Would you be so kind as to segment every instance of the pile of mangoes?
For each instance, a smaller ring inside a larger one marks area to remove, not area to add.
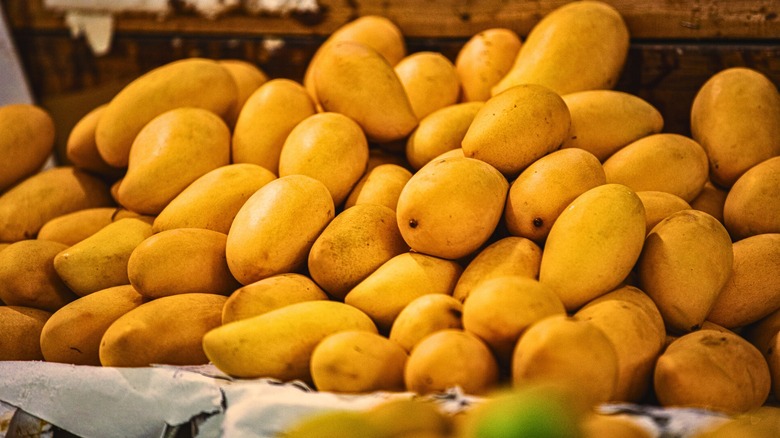
[[[233,377],[306,381],[324,392],[412,391],[423,395],[457,386],[476,396],[541,383],[571,390],[589,407],[609,400],[700,407],[733,414],[751,412],[780,394],[780,96],[776,86],[759,72],[742,67],[716,72],[699,90],[691,109],[691,137],[663,132],[664,118],[651,104],[634,95],[612,90],[621,74],[629,47],[629,31],[619,13],[606,3],[579,0],[546,14],[523,41],[509,29],[487,29],[469,39],[453,62],[437,52],[407,53],[402,31],[386,18],[366,15],[339,28],[316,52],[302,82],[268,77],[252,63],[233,60],[184,59],[161,66],[134,80],[110,101],[89,113],[67,134],[67,163],[41,171],[56,137],[50,115],[36,105],[0,106],[0,301],[0,358],[123,367],[211,363]]]

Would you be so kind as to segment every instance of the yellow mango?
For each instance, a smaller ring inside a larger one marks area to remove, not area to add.
[[[143,214],[155,215],[160,213],[173,199],[195,180],[212,170],[228,164],[230,160],[230,131],[221,119],[209,111],[197,108],[179,108],[164,113],[155,118],[143,127],[133,142],[129,155],[128,169],[119,186],[117,194],[119,203],[130,210]]]
[[[457,385],[467,394],[481,395],[495,389],[498,383],[498,365],[490,350],[485,343],[476,336],[466,331],[454,329],[449,329],[436,332],[422,339],[409,354],[404,374],[406,390],[421,394],[440,392]]]
[[[509,236],[492,243],[480,251],[467,265],[454,288],[453,297],[463,302],[480,283],[495,278],[505,276],[516,276],[534,279],[538,278],[542,254],[541,248],[530,240],[521,237]]]
[[[473,35],[460,49],[455,60],[455,66],[461,85],[461,100],[465,102],[478,101],[487,101],[491,96],[491,90],[511,69],[522,44],[519,36],[512,29],[498,28],[490,28]]]
[[[37,239],[56,241],[71,246],[90,236],[107,225],[123,218],[138,218],[150,222],[155,219],[121,208],[111,207],[97,207],[80,210],[51,219],[43,225],[37,235]]]
[[[780,330],[780,309],[777,309],[762,319],[746,327],[741,331],[741,335],[762,352],[766,356],[770,354],[774,340],[772,339]]]
[[[242,284],[246,285],[270,276],[293,271],[305,266],[309,251],[315,240],[335,215],[335,209],[329,189],[322,182],[304,175],[290,175],[270,181],[254,193],[244,204],[237,213],[228,233],[226,245],[226,253],[228,265],[233,276]]]
[[[766,233],[780,233],[780,156],[759,163],[742,174],[728,192],[723,209],[723,221],[733,240],[739,240],[754,235]]]
[[[730,276],[720,292],[707,317],[708,320],[727,328],[735,328],[754,323],[768,316],[774,311],[780,308],[780,232],[771,234],[758,234],[733,243],[733,265]]]
[[[412,172],[396,164],[389,163],[385,164],[380,164],[366,171],[362,177],[355,185],[344,203],[344,210],[356,205],[367,204],[374,204],[386,206],[394,211],[396,210],[398,199],[403,188],[412,176]]]
[[[268,76],[259,67],[252,63],[241,59],[223,59],[216,62],[228,71],[233,79],[237,87],[237,92],[236,99],[230,111],[225,117],[225,121],[230,127],[234,127],[242,108],[247,100],[255,90],[269,80]]]
[[[534,84],[523,84],[506,90],[490,98],[477,113],[462,141],[462,146],[465,156],[482,160],[492,165],[510,179],[514,179],[518,174],[532,163],[543,156],[560,148],[570,129],[570,115],[566,105],[559,95],[547,88]]]
[[[376,324],[380,331],[385,332],[389,331],[399,313],[414,299],[427,294],[441,294],[450,295],[462,271],[461,267],[456,262],[413,252],[408,252],[394,257],[383,264],[345,295],[344,302],[365,312]]]
[[[108,104],[99,120],[95,133],[95,139],[99,153],[107,163],[115,167],[126,167],[133,142],[144,126],[159,115],[176,108],[187,107],[203,108],[221,117],[227,117],[235,104],[238,92],[235,82],[228,71],[216,61],[199,58],[189,58],[168,63],[152,70],[139,77],[123,88]]]
[[[409,250],[408,246],[401,235],[395,219],[395,212],[388,207],[371,204],[363,204],[346,209],[337,215],[316,239],[308,255],[308,273],[315,282],[332,297],[342,301],[350,290],[390,259]]]
[[[540,282],[550,287],[559,295],[567,310],[575,310],[589,301],[614,289],[628,276],[641,252],[645,237],[645,213],[640,198],[628,187],[618,184],[604,184],[591,189],[576,198],[560,215],[551,228],[542,255],[539,278]]]
[[[81,118],[73,127],[68,135],[65,148],[66,156],[68,160],[75,167],[111,177],[119,177],[123,173],[122,169],[111,166],[102,158],[97,148],[95,137],[95,133],[99,119],[105,110],[107,103],[96,107]]]
[[[218,368],[229,375],[243,378],[267,377],[287,381],[298,379],[311,383],[310,361],[312,353],[318,343],[328,335],[345,330],[361,330],[376,333],[376,328],[371,319],[359,310],[349,305],[334,301],[319,300],[292,304],[260,315],[226,324],[211,330],[202,337],[203,349],[211,362]]]
[[[562,95],[578,91],[613,88],[621,74],[628,53],[629,43],[629,33],[621,14],[612,6],[602,1],[579,1],[563,5],[546,14],[531,30],[519,51],[512,68],[492,90],[493,96],[515,85],[529,83],[543,85]]]
[[[134,249],[143,241],[152,235],[151,225],[143,220],[136,218],[125,218],[107,225],[89,237],[72,246],[63,249],[54,257],[53,266],[59,276],[71,290],[81,297],[109,287],[130,284],[128,276],[128,261]]]
[[[370,140],[382,143],[401,139],[407,136],[417,125],[417,119],[402,84],[392,68],[378,52],[368,46],[351,42],[335,42],[324,45],[317,61],[313,75],[317,98],[325,111],[341,113],[355,120],[361,127]]]
[[[457,103],[460,93],[460,83],[458,75],[452,62],[440,53],[428,51],[422,51],[408,55],[394,66],[395,72],[401,82],[408,97],[415,116],[420,120],[437,110]]]
[[[77,298],[56,273],[53,264],[53,260],[60,251],[67,249],[66,245],[57,242],[40,240],[24,240],[10,244],[0,252],[0,300],[7,305],[29,307],[53,312]]]
[[[365,136],[359,125],[344,115],[336,113],[319,113],[306,118],[293,128],[283,145],[279,160],[279,177],[298,174],[309,176],[322,182],[329,190],[337,207],[342,204],[365,171],[368,159],[368,144]]]
[[[642,202],[646,213],[646,229],[648,233],[661,221],[673,213],[683,210],[691,209],[691,206],[684,200],[678,196],[667,192],[649,190],[651,191],[637,191],[636,193]]]
[[[45,109],[31,104],[7,104],[0,106],[0,152],[0,192],[23,180],[39,171],[49,157],[54,148],[55,130],[53,119]]]
[[[374,332],[357,330],[347,330],[331,334],[321,340],[311,354],[310,369],[312,380],[317,390],[341,393],[371,393],[377,391],[404,391],[404,369],[408,353],[396,343]]]
[[[247,163],[238,163],[218,167],[195,180],[173,199],[154,219],[153,228],[154,233],[179,228],[203,228],[227,234],[238,211],[250,196],[263,186],[277,177],[272,172],[258,165]]]
[[[584,438],[614,437],[629,438],[652,438],[654,435],[649,430],[634,419],[626,416],[611,414],[599,414],[595,413],[586,417],[583,421],[581,426]]]
[[[738,335],[710,330],[700,330],[685,335],[674,341],[657,360],[654,373],[654,383],[655,393],[661,406],[668,407],[686,407],[708,409],[731,414],[744,413],[762,406],[768,397],[770,390],[770,374],[766,360],[756,348]]]
[[[571,119],[571,126],[569,134],[563,144],[562,148],[579,148],[590,152],[603,162],[621,148],[641,138],[662,132],[664,121],[660,112],[648,102],[637,96],[623,92],[610,90],[589,90],[566,94],[561,96],[570,111]]]
[[[695,438],[728,438],[737,437],[760,438],[774,438],[780,428],[780,407],[765,405],[758,408],[739,415],[732,416],[721,422],[716,422],[709,426],[701,428],[700,433],[695,433]]]
[[[690,203],[691,208],[705,212],[716,218],[722,223],[724,222],[723,213],[725,201],[728,193],[727,191],[719,187],[715,186],[709,179],[705,184],[701,192]]]
[[[40,348],[46,361],[79,365],[100,366],[99,349],[101,340],[108,327],[121,316],[142,304],[146,300],[129,284],[105,289],[77,299],[54,312],[44,325],[40,335]]]
[[[337,409],[323,409],[304,416],[293,423],[284,433],[286,438],[325,438],[338,436],[342,438],[381,438],[386,436],[383,430],[371,423],[364,412],[351,410]]]
[[[457,259],[471,254],[487,241],[495,229],[502,215],[509,183],[495,168],[483,161],[464,157],[460,158],[438,159],[429,163],[413,175],[401,192],[396,209],[398,226],[404,239],[414,251],[449,259]]]
[[[588,190],[606,183],[606,178],[601,164],[593,154],[581,149],[566,149],[556,151],[538,159],[520,173],[510,186],[504,213],[504,217],[508,231],[513,235],[527,238],[541,244],[545,241],[556,219],[573,200]]]
[[[412,132],[406,143],[405,154],[410,165],[417,170],[446,151],[460,148],[463,139],[476,114],[484,104],[480,102],[468,102],[446,106],[432,112],[420,120],[418,127]]]
[[[0,195],[0,242],[11,242],[34,238],[40,229],[47,221],[62,215],[87,208],[112,206],[113,202],[107,184],[96,177],[70,166],[52,168],[31,176]]]
[[[227,238],[225,234],[212,230],[196,228],[181,228],[163,231],[150,236],[138,244],[131,254],[127,262],[127,273],[130,284],[143,296],[153,299],[171,295],[189,293],[208,293],[229,295],[241,286],[230,273],[226,260],[225,247]]]
[[[691,107],[691,136],[700,143],[707,153],[712,181],[722,187],[731,187],[744,172],[759,163],[780,154],[780,144],[777,140],[780,136],[780,94],[774,84],[766,76],[750,68],[738,67],[723,70],[715,74],[698,90]]]
[[[8,305],[0,307],[0,361],[21,361],[44,360],[39,341],[41,332],[51,313],[43,310],[21,306]]]
[[[231,148],[233,163],[251,163],[261,166],[278,176],[279,157],[285,140],[294,127],[303,120],[316,112],[314,102],[301,84],[287,79],[273,79],[259,87],[246,101],[239,115],[233,132]]]
[[[673,194],[688,202],[692,201],[701,191],[708,178],[707,157],[702,147],[692,139],[678,134],[655,134],[636,141],[624,147],[615,153],[602,164],[608,182],[626,185],[635,191],[661,191]]]
[[[222,315],[222,324],[252,317],[292,304],[305,301],[328,300],[328,295],[310,278],[301,274],[293,273],[287,273],[268,277],[235,290],[228,298],[223,308]]]
[[[452,428],[451,417],[441,409],[435,400],[415,398],[392,398],[374,406],[365,411],[366,418],[379,429],[391,437],[416,437],[443,438],[449,436]]]
[[[101,340],[99,354],[101,365],[108,367],[147,367],[153,364],[186,365],[199,365],[209,363],[201,343],[204,335],[221,324],[221,313],[226,297],[220,295],[192,293],[164,297],[144,303],[119,317],[106,330]]]
[[[731,274],[733,262],[732,242],[725,228],[715,218],[697,210],[682,210],[667,217],[649,232],[636,267],[639,279],[639,287],[651,297],[658,307],[668,327],[672,330],[684,333],[697,329],[704,322],[720,292]]]
[[[769,367],[772,384],[772,391],[775,398],[777,398],[780,393],[780,351],[777,350],[780,348],[780,336],[776,335],[771,338],[770,346],[771,348],[765,355]]]
[[[449,295],[441,294],[427,294],[414,299],[405,306],[397,316],[391,327],[388,338],[398,344],[408,352],[422,339],[428,335],[444,329],[462,329],[462,314],[463,306],[461,302]]]

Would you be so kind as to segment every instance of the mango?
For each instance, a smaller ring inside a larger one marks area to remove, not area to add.
[[[121,316],[110,325],[102,337],[99,349],[100,362],[103,366],[120,367],[146,367],[152,364],[187,365],[200,365],[208,363],[201,342],[205,334],[220,325],[221,313],[226,297],[220,295],[192,293],[164,297],[144,303]]]
[[[619,12],[611,5],[598,1],[581,1],[563,5],[547,13],[531,30],[519,51],[512,68],[492,89],[493,96],[515,85],[529,83],[542,85],[562,95],[585,90],[612,89],[618,81],[627,57],[629,45],[629,31]]]
[[[409,164],[418,171],[421,167],[448,150],[461,148],[461,143],[475,116],[484,103],[480,102],[467,102],[443,107],[432,112],[420,120],[418,127],[411,133],[406,143],[405,154]]]
[[[328,295],[311,279],[305,275],[294,273],[287,273],[268,277],[235,290],[228,298],[223,308],[222,317],[222,324],[224,324],[262,314],[294,303],[318,300],[329,300]]]
[[[766,76],[750,68],[738,67],[725,69],[711,76],[698,91],[691,106],[691,136],[703,146],[709,159],[709,167],[712,181],[717,185],[727,188],[731,187],[744,172],[759,163],[780,154],[780,144],[777,140],[780,136],[780,94],[774,84]]]
[[[534,84],[523,84],[511,88],[490,98],[477,113],[462,141],[462,146],[465,156],[482,160],[492,165],[511,180],[532,163],[543,156],[560,148],[569,131],[571,121],[569,111],[561,97],[546,87]]]
[[[403,86],[412,108],[414,115],[420,120],[437,110],[457,103],[460,93],[460,83],[458,75],[452,62],[439,52],[421,51],[409,55],[397,63],[394,67],[395,72]]]
[[[337,215],[315,240],[308,255],[308,272],[312,279],[332,297],[342,301],[346,294],[369,275],[390,259],[409,250],[400,233],[395,218],[395,212],[388,207],[371,204],[362,204],[347,209]]]
[[[268,377],[286,381],[298,379],[311,383],[310,361],[312,353],[319,342],[330,334],[346,330],[360,330],[376,333],[376,327],[368,316],[352,306],[339,302],[318,300],[292,304],[260,315],[226,324],[208,331],[202,338],[203,348],[209,360],[219,369],[231,376],[246,378]]]
[[[683,210],[666,217],[648,234],[636,267],[639,279],[639,287],[651,297],[658,307],[669,330],[684,333],[695,330],[704,322],[720,292],[731,274],[733,262],[732,244],[726,229],[715,218],[697,210]]]
[[[55,133],[55,127],[51,115],[43,108],[30,104],[0,104],[0,130],[3,134],[0,138],[0,192],[38,172],[52,153],[54,147]]]
[[[709,427],[703,427],[700,433],[695,434],[695,438],[726,438],[739,436],[743,437],[760,438],[773,438],[780,429],[780,407],[765,405],[749,412],[731,417],[722,422],[717,422]]]
[[[327,438],[337,436],[344,438],[385,438],[384,431],[370,422],[364,412],[338,409],[326,409],[304,416],[291,424],[288,430],[284,431],[286,438]]]
[[[335,211],[332,197],[328,189],[322,182],[304,175],[289,175],[269,182],[255,192],[238,211],[228,233],[226,248],[227,263],[233,276],[242,284],[246,285],[270,276],[293,271],[305,266],[309,251],[315,240],[334,217]]]
[[[300,83],[287,79],[273,79],[262,85],[248,98],[239,114],[232,136],[231,153],[233,163],[249,163],[261,166],[278,176],[279,157],[285,140],[294,127],[304,119],[316,113],[314,102]]]
[[[56,241],[71,246],[92,235],[107,225],[120,219],[127,218],[138,218],[150,222],[155,219],[121,208],[109,207],[97,207],[80,210],[54,218],[46,222],[38,232],[37,239]]]
[[[238,92],[235,82],[228,71],[217,62],[201,58],[189,58],[167,63],[142,75],[123,88],[108,104],[98,122],[95,133],[95,140],[99,153],[108,164],[115,167],[127,167],[131,148],[136,137],[145,125],[158,116],[172,109],[184,107],[202,108],[222,117],[227,117],[235,104]]]
[[[623,147],[640,139],[661,132],[665,123],[660,112],[648,102],[637,96],[623,92],[611,90],[588,90],[561,95],[568,108],[571,116],[571,126],[569,135],[563,143],[563,148],[579,148],[590,152],[603,162]]]
[[[235,126],[238,117],[242,108],[245,103],[255,90],[269,80],[267,74],[254,64],[241,59],[223,59],[217,61],[219,65],[226,69],[233,79],[236,85],[237,94],[233,106],[229,112],[225,117],[225,121],[231,128]]]
[[[390,437],[419,436],[438,437],[448,437],[452,431],[452,424],[451,417],[443,411],[435,401],[416,398],[394,398],[375,405],[364,412],[370,422],[386,433]]]
[[[51,313],[43,310],[22,306],[6,305],[0,307],[0,361],[16,361],[43,360],[39,339],[42,330]]]
[[[768,315],[755,323],[746,327],[741,331],[741,335],[758,349],[767,357],[771,351],[774,340],[772,339],[780,330],[780,309],[772,312]]]
[[[108,288],[74,300],[53,313],[45,323],[40,335],[40,348],[46,361],[79,365],[100,366],[99,349],[102,338],[109,326],[121,316],[147,301],[130,284]]]
[[[727,195],[727,191],[719,187],[715,186],[709,179],[705,184],[701,192],[690,203],[691,208],[702,211],[709,214],[717,219],[722,223],[724,222],[723,213],[725,202]]]
[[[117,194],[119,203],[128,209],[142,214],[157,215],[179,194],[194,181],[210,171],[228,164],[230,160],[230,132],[226,124],[218,117],[209,111],[197,108],[179,108],[164,113],[156,117],[143,127],[133,142],[129,155],[128,169],[119,186]]]
[[[753,235],[768,233],[780,233],[780,155],[762,162],[749,169],[739,177],[728,192],[723,208],[723,221],[733,240],[737,241]]]
[[[95,138],[95,133],[97,126],[99,120],[105,110],[107,104],[103,104],[96,107],[83,116],[73,127],[69,133],[66,141],[65,150],[67,160],[75,167],[110,177],[114,178],[123,175],[123,170],[107,164],[98,151]]]
[[[588,190],[606,183],[606,177],[600,162],[593,154],[581,149],[566,149],[556,151],[538,159],[521,172],[510,186],[504,213],[504,218],[510,234],[530,239],[540,244],[545,241],[554,223],[566,207],[577,197]]]
[[[67,249],[67,245],[52,241],[38,240],[23,240],[9,245],[0,251],[0,300],[8,306],[17,306],[28,307],[53,312],[78,297],[70,290],[58,275],[53,265],[53,261],[59,252]]]
[[[398,199],[403,188],[412,176],[410,171],[396,164],[388,163],[386,164],[380,164],[367,170],[354,186],[344,204],[344,210],[356,205],[367,204],[375,204],[385,206],[395,211],[398,203]]]
[[[640,255],[645,239],[645,211],[640,199],[630,188],[619,184],[604,184],[586,191],[569,204],[554,223],[547,238],[541,260],[539,279],[541,283],[552,288],[561,299],[567,310],[575,310],[589,301],[614,289],[627,277]]]
[[[653,435],[649,430],[631,417],[611,414],[593,414],[586,417],[583,421],[581,425],[583,432],[583,436],[587,438],[594,438],[610,436],[628,438],[651,438]]]
[[[462,314],[463,306],[461,302],[449,295],[441,294],[427,294],[414,299],[405,306],[397,316],[391,327],[388,338],[401,346],[405,351],[410,352],[419,341],[428,335],[444,329],[462,329]]]
[[[455,60],[455,66],[461,85],[461,101],[465,102],[480,101],[487,101],[491,96],[491,90],[509,71],[513,65],[522,44],[521,39],[513,30],[504,28],[490,28],[475,34],[460,48]]]
[[[435,160],[416,172],[404,187],[399,197],[396,213],[398,225],[402,236],[413,250],[434,256],[450,259],[457,259],[471,254],[487,241],[495,229],[502,215],[509,183],[494,167],[482,161],[465,157]]]
[[[691,206],[684,200],[678,196],[667,192],[648,190],[650,191],[637,191],[636,193],[642,202],[646,213],[646,229],[648,233],[661,221],[673,213],[683,210],[691,209]]]
[[[766,360],[756,348],[738,335],[710,330],[700,330],[685,335],[674,341],[658,359],[654,373],[654,383],[655,393],[660,404],[665,407],[688,407],[714,410],[730,414],[746,413],[763,405],[770,392],[770,374]]]
[[[339,207],[347,197],[354,186],[364,173],[368,159],[368,144],[363,132],[358,124],[346,116],[336,113],[319,113],[306,118],[293,128],[284,143],[279,160],[279,177],[298,174],[306,175],[323,182],[332,195],[334,204]]]
[[[35,237],[40,229],[47,221],[62,215],[87,208],[112,206],[113,202],[107,184],[96,177],[70,166],[64,166],[46,170],[31,176],[0,195],[0,242],[14,242]]]

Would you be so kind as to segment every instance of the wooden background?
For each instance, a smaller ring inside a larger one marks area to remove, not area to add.
[[[173,12],[165,17],[136,13],[124,13],[115,17],[115,34],[110,52],[104,56],[95,56],[83,38],[72,38],[60,12],[44,9],[43,0],[2,0],[15,42],[35,96],[42,105],[56,111],[61,131],[65,131],[92,107],[109,99],[122,86],[145,71],[174,60],[192,56],[200,56],[217,59],[238,58],[254,62],[271,76],[301,80],[307,63],[318,46],[333,30],[359,16],[377,13],[393,20],[406,36],[408,51],[436,50],[453,60],[463,43],[479,31],[494,27],[508,27],[524,37],[542,16],[568,1],[534,0],[423,1],[405,0],[319,0],[319,12],[281,16],[251,13],[239,8],[213,19],[205,18],[183,7],[181,1],[172,1]],[[632,38],[629,58],[617,88],[640,96],[656,106],[665,115],[666,125],[664,131],[688,134],[689,108],[697,89],[714,73],[727,67],[747,66],[766,74],[776,85],[780,84],[780,0],[686,0],[652,1],[606,0],[624,16]]]

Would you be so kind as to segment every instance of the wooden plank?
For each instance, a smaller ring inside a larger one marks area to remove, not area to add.
[[[475,1],[441,0],[422,1],[414,0],[319,0],[320,12],[305,14],[291,14],[287,16],[252,15],[242,9],[232,11],[216,19],[209,20],[191,12],[178,10],[166,18],[134,13],[119,14],[116,18],[116,29],[118,33],[169,35],[180,34],[244,37],[251,36],[272,35],[325,36],[344,24],[359,16],[373,14],[385,16],[397,23],[406,37],[416,38],[469,37],[482,30],[493,27],[507,27],[524,36],[546,13],[568,2],[559,0],[485,0]],[[612,5],[622,14],[634,39],[656,40],[661,39],[728,39],[777,40],[780,36],[780,3],[776,0],[658,0],[652,1],[630,0],[604,0]],[[10,18],[11,27],[19,31],[64,30],[63,13],[44,9],[41,0],[2,0]]]

